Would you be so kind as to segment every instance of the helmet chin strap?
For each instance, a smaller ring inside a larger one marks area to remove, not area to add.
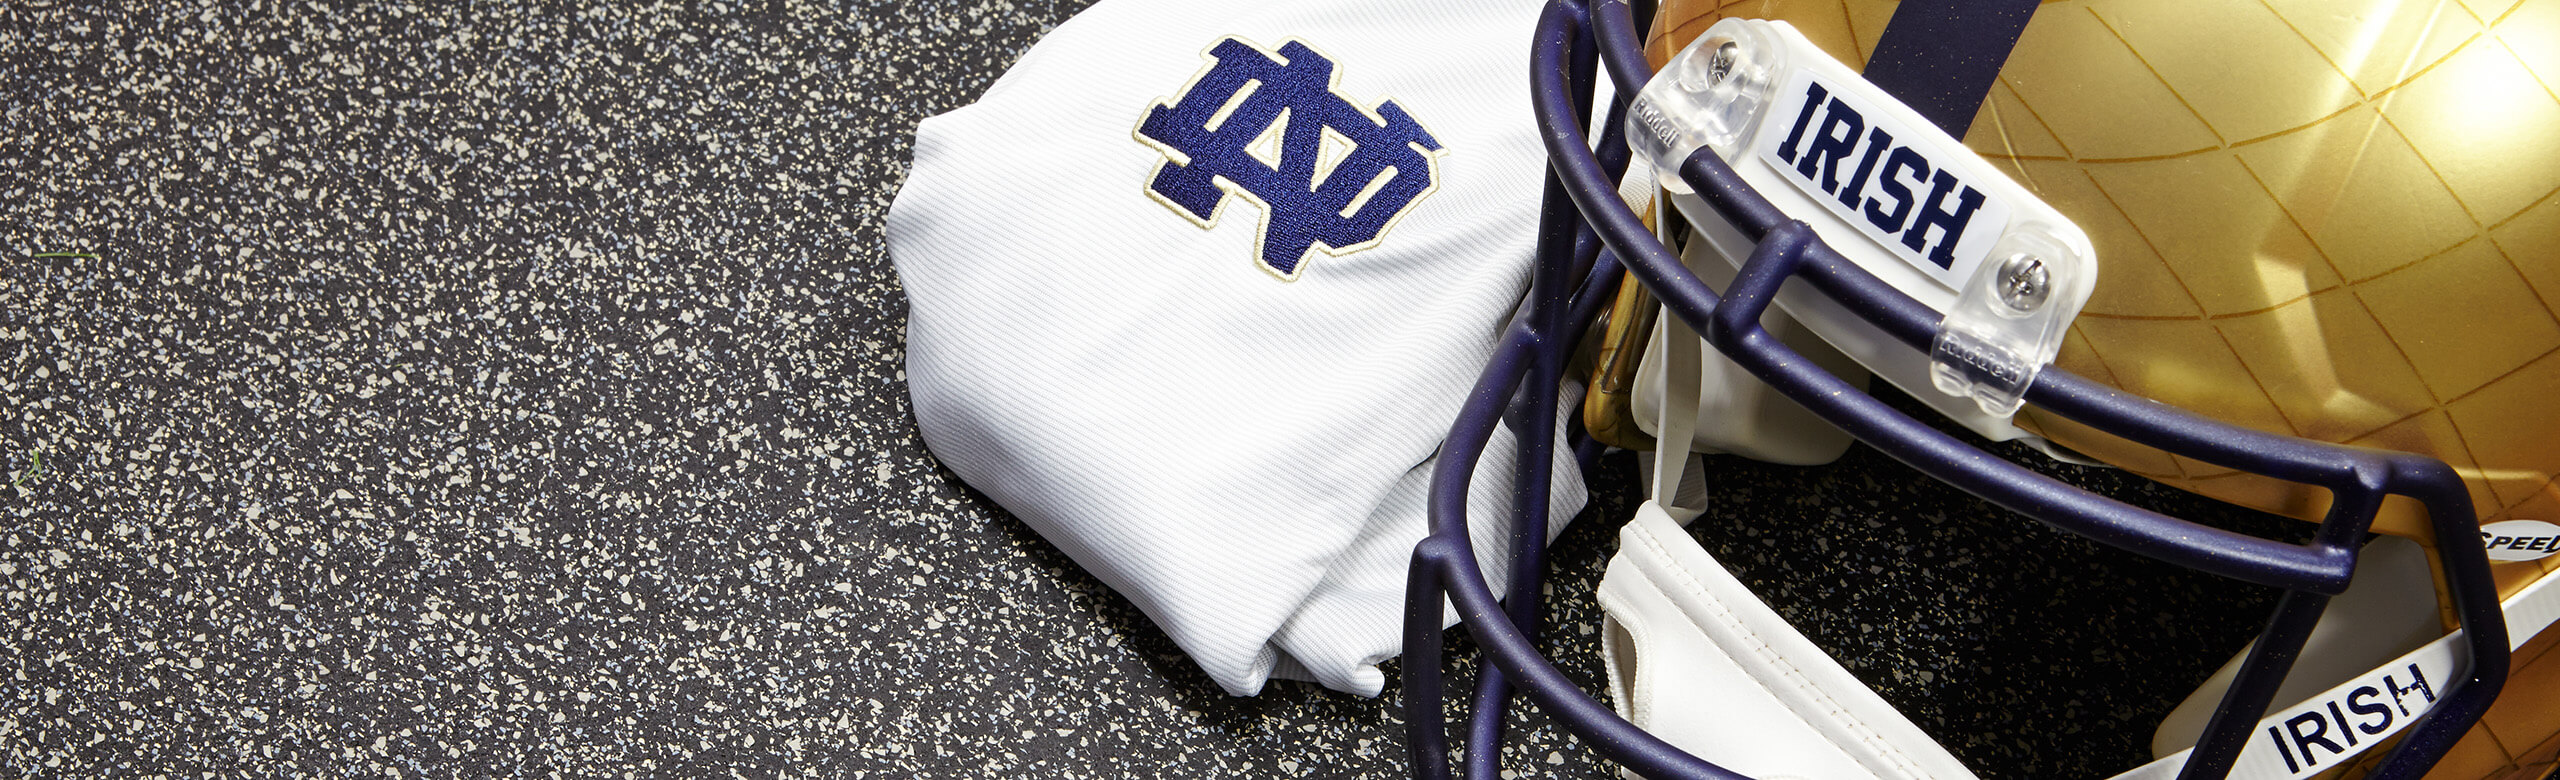
[[[1928,119],[1950,135],[1961,140],[2038,4],[2037,0],[1904,0],[1895,10],[1863,72],[1864,77]]]

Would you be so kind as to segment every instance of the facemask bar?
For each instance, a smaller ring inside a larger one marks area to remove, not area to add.
[[[1732,359],[1832,423],[1920,471],[2052,526],[2139,554],[2286,592],[2180,776],[2221,777],[2239,753],[2330,596],[2343,590],[2354,568],[2356,547],[2385,495],[2409,496],[2427,508],[2471,658],[2466,673],[2406,735],[2374,777],[2414,777],[2430,767],[2477,721],[2504,682],[2509,661],[2504,626],[2467,491],[2449,466],[2427,457],[2338,446],[2257,432],[2197,416],[2047,368],[2027,391],[2027,402],[2129,440],[2183,456],[2329,489],[2335,501],[2311,544],[2294,545],[2214,529],[2112,501],[1994,458],[1883,405],[1803,360],[1758,328],[1758,319],[1782,283],[1798,277],[1914,348],[1927,351],[1940,315],[1850,264],[1762,198],[1711,152],[1694,153],[1681,167],[1682,179],[1759,245],[1723,300],[1684,268],[1615,194],[1615,175],[1625,163],[1612,119],[1597,157],[1582,131],[1596,60],[1606,60],[1622,101],[1649,77],[1625,0],[1601,0],[1595,12],[1575,0],[1553,0],[1541,15],[1533,56],[1533,98],[1552,160],[1529,306],[1507,331],[1443,447],[1431,494],[1431,536],[1417,546],[1409,585],[1404,696],[1417,777],[1448,777],[1441,666],[1442,598],[1448,599],[1492,661],[1479,697],[1468,760],[1471,777],[1492,772],[1504,686],[1515,685],[1603,755],[1650,777],[1737,777],[1636,728],[1579,689],[1537,651],[1533,639],[1538,573],[1542,560],[1548,444],[1524,435],[1512,583],[1517,621],[1497,602],[1477,565],[1464,514],[1467,484],[1489,436],[1511,406],[1516,430],[1551,430],[1562,359],[1605,296],[1619,259],[1671,310]],[[1586,236],[1597,234],[1609,250],[1592,256]],[[1589,263],[1552,262],[1568,250]],[[1566,287],[1586,267],[1579,294]]]

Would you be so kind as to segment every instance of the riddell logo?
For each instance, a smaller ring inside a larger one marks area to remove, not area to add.
[[[2525,561],[2541,559],[2560,552],[2560,525],[2532,520],[2511,520],[2481,526],[2482,543],[2490,559],[2500,561]]]

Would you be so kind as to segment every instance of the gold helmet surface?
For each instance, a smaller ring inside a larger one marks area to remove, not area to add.
[[[2049,0],[2036,12],[1964,138],[1968,146],[2078,223],[2095,243],[2101,277],[2055,362],[2071,372],[2150,398],[2266,432],[2436,456],[2463,474],[2481,522],[2560,519],[2560,199],[2560,0],[2400,2],[2385,0]],[[2507,694],[2435,775],[2472,778],[2547,771],[2560,743],[2560,632],[2548,632],[2518,650]],[[1785,20],[1841,61],[1862,66],[1895,8],[1882,0],[1670,1],[1658,13],[1647,51],[1657,65],[1724,16]],[[2165,483],[2251,507],[2316,521],[2326,508],[2326,492],[2166,454],[2027,409],[2019,423],[2062,445]],[[2560,568],[2555,556],[2494,565],[2502,596]],[[2433,543],[2422,509],[2388,504],[2375,529]]]

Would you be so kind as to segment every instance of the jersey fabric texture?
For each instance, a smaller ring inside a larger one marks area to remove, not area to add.
[[[1229,694],[1254,695],[1270,677],[1314,680],[1332,688],[1376,696],[1385,683],[1375,664],[1399,652],[1404,581],[1413,545],[1425,534],[1425,501],[1435,450],[1526,287],[1544,159],[1529,111],[1526,53],[1536,1],[1199,3],[1188,0],[1104,0],[1048,34],[974,104],[921,123],[913,168],[888,217],[888,247],[910,301],[907,376],[922,435],[939,460],[1140,607]],[[1502,539],[1516,447],[1506,430],[1478,466],[1470,501],[1479,539]],[[1558,446],[1550,512],[1559,527],[1586,499],[1568,449]],[[1500,544],[1478,549],[1495,583],[1504,577]]]

